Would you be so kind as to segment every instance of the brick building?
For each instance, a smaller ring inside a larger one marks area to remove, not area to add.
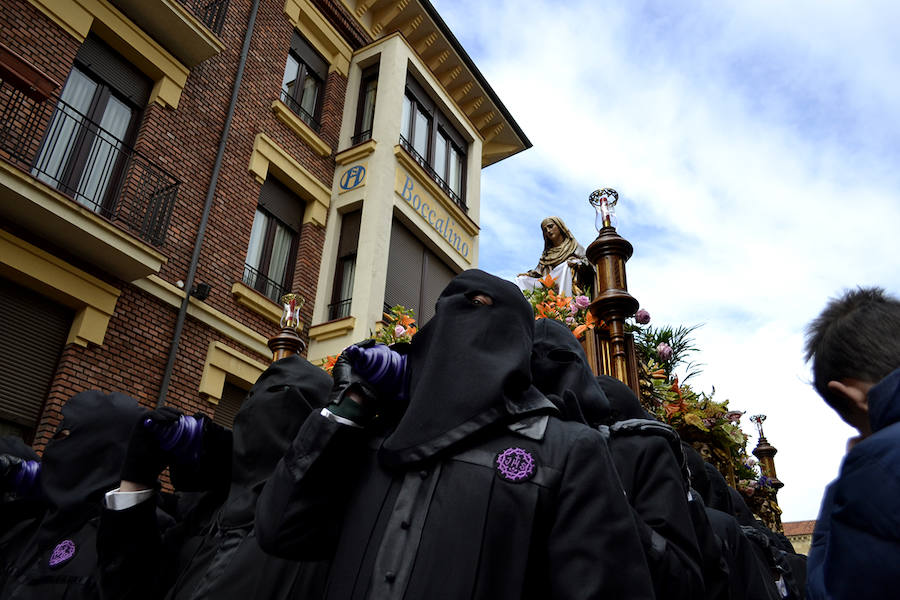
[[[59,406],[74,393],[87,389],[121,390],[151,407],[161,398],[189,412],[200,410],[229,425],[242,397],[272,357],[264,342],[277,331],[280,295],[291,290],[306,298],[302,312],[311,360],[319,359],[368,334],[386,304],[412,306],[426,321],[438,292],[453,274],[477,264],[480,169],[531,146],[522,131],[428,0],[9,0],[0,5],[0,297],[0,433],[16,433],[42,448],[59,424]]]

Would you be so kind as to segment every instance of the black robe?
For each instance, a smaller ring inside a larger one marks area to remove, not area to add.
[[[471,598],[499,600],[525,598],[653,598],[653,593],[635,525],[601,433],[584,425],[558,420],[552,403],[529,384],[534,315],[514,285],[477,271],[468,271],[454,279],[440,296],[435,316],[413,339],[409,354],[410,390],[408,407],[391,406],[387,398],[381,416],[366,429],[344,425],[318,413],[310,416],[264,488],[257,507],[257,530],[262,548],[289,558],[333,558],[325,598]],[[491,304],[480,303],[478,294],[489,296]]]
[[[6,565],[6,578],[0,597],[4,599],[38,600],[61,598],[77,600],[100,598],[97,551],[97,529],[103,493],[117,486],[130,432],[143,410],[134,399],[119,393],[105,394],[98,391],[88,391],[75,395],[63,406],[61,423],[57,435],[48,445],[43,454],[41,473],[41,486],[50,508],[32,536],[16,545],[17,556]]]
[[[765,550],[750,540],[744,533],[738,515],[748,524],[752,524],[752,514],[737,492],[728,487],[723,476],[710,463],[705,463],[709,483],[708,514],[712,525],[717,534],[724,543],[731,573],[732,597],[736,600],[776,600],[780,598],[775,582],[771,558]]]
[[[635,517],[657,598],[692,600],[702,597],[704,585],[700,568],[700,553],[687,506],[687,480],[682,468],[680,441],[676,432],[666,425],[650,420],[633,393],[626,385],[611,377],[595,378],[588,365],[583,349],[568,327],[552,319],[538,319],[536,323],[531,363],[535,386],[553,400],[566,420],[581,420],[593,427],[605,423],[612,459]]]
[[[220,461],[231,461],[231,485],[225,502],[206,520],[203,515],[209,513],[209,499],[201,496],[198,506],[187,514],[193,523],[181,523],[164,535],[156,528],[149,501],[122,511],[104,510],[100,546],[104,566],[104,589],[106,596],[119,599],[157,599],[165,597],[173,600],[228,599],[296,599],[321,597],[328,567],[328,562],[300,562],[278,558],[263,552],[257,542],[253,516],[259,491],[307,416],[325,405],[332,379],[323,371],[296,354],[272,364],[259,378],[235,418],[233,434],[233,452],[220,457]],[[183,472],[178,480],[189,483]]]

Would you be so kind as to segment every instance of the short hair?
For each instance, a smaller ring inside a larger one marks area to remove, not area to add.
[[[829,405],[842,414],[846,407],[846,400],[830,392],[827,387],[828,382],[851,378],[873,383],[878,382],[900,366],[900,300],[886,294],[882,288],[870,287],[847,291],[840,297],[831,299],[823,311],[807,328],[806,347],[806,361],[812,359],[813,382],[817,391]]]

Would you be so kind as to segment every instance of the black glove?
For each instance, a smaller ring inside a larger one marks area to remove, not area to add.
[[[170,475],[172,484],[177,491],[197,492],[202,491],[223,491],[227,494],[231,479],[232,453],[232,431],[214,422],[203,413],[199,412],[192,416],[203,423],[202,440],[202,449],[197,462],[188,463],[175,461],[170,466]]]
[[[345,350],[338,358],[332,370],[333,386],[329,397],[330,403],[327,408],[330,412],[361,425],[367,424],[374,416],[377,410],[378,398],[376,389],[353,369]],[[354,345],[369,349],[377,343],[373,340],[369,339]],[[352,391],[359,397],[360,403],[354,400],[347,395]]]
[[[12,492],[15,479],[24,466],[25,460],[17,456],[9,454],[0,454],[0,492]]]
[[[167,465],[171,457],[161,449],[158,434],[144,424],[145,420],[150,419],[159,426],[170,426],[177,422],[183,413],[173,408],[165,406],[158,409],[144,413],[140,416],[132,432],[121,474],[121,479],[144,485],[151,488],[155,486],[159,475]]]

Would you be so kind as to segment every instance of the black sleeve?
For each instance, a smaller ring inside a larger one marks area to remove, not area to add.
[[[156,502],[150,499],[129,508],[118,511],[106,509],[102,511],[97,538],[98,565],[101,597],[106,599],[127,600],[151,600],[163,598],[172,579],[167,556],[163,551],[162,536],[157,518]]]
[[[255,523],[259,544],[268,553],[295,560],[318,560],[330,558],[336,546],[348,498],[359,469],[365,459],[366,441],[367,437],[364,430],[335,422],[314,411],[307,419],[264,487],[258,500]]]
[[[612,437],[610,444],[614,462],[622,477],[629,500],[636,514],[657,597],[669,599],[692,599],[704,597],[704,586],[701,568],[702,561],[688,506],[686,486],[677,461],[668,442],[659,436],[635,434]]]
[[[584,432],[573,442],[563,473],[558,496],[556,513],[550,533],[548,553],[553,598],[604,598],[637,599],[654,597],[650,576],[632,513],[612,463],[606,443],[598,431],[585,428]]]

